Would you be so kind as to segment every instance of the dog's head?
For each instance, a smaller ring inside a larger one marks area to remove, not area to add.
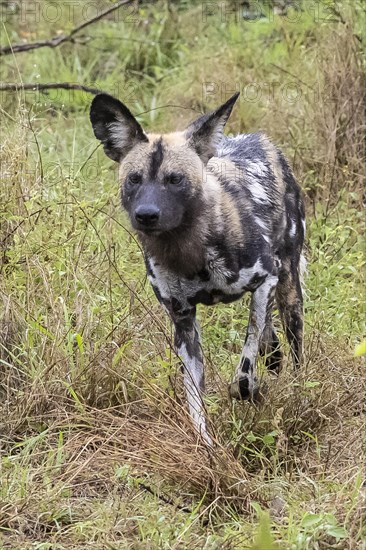
[[[133,228],[150,235],[168,232],[188,224],[193,216],[203,206],[205,164],[215,155],[223,137],[223,130],[239,94],[237,93],[216,110],[197,119],[184,131],[167,134],[147,134],[126,106],[116,99],[106,94],[97,95],[93,100],[90,111],[90,117],[95,135],[103,144],[105,153],[112,159],[119,163],[119,175],[122,188],[122,203],[129,215]]]

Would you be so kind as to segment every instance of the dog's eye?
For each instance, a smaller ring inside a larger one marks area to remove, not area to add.
[[[176,185],[180,184],[183,181],[184,177],[182,174],[173,173],[169,175],[167,179],[170,184]]]
[[[134,185],[136,185],[141,184],[142,180],[142,178],[141,174],[137,173],[130,173],[128,177],[128,182]]]

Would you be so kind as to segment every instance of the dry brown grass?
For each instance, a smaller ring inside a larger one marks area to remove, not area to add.
[[[328,47],[324,43],[319,49],[320,61],[319,68],[323,88],[321,93],[318,87],[319,97],[319,102],[312,121],[317,133],[317,142],[319,147],[315,159],[311,159],[308,166],[316,161],[321,192],[315,195],[315,200],[326,200],[333,204],[338,198],[341,191],[346,188],[349,192],[362,191],[365,187],[366,177],[364,160],[366,156],[366,148],[364,139],[366,128],[365,114],[366,96],[366,77],[363,65],[363,57],[359,41],[352,33],[350,26],[346,24],[331,33],[329,37]],[[336,48],[329,48],[330,43],[338,44]]]
[[[258,408],[237,402],[233,408],[227,399],[220,400],[220,410],[211,416],[218,446],[210,453],[197,439],[184,408],[157,386],[142,378],[138,389],[139,397],[136,401],[105,408],[94,408],[71,399],[66,393],[53,395],[47,385],[38,385],[37,389],[26,384],[19,388],[7,408],[7,416],[2,420],[3,452],[11,452],[12,460],[31,473],[24,492],[1,506],[2,527],[28,540],[37,540],[40,536],[64,543],[73,532],[72,523],[83,516],[94,499],[101,500],[117,495],[125,501],[141,492],[151,491],[160,503],[175,510],[191,510],[195,500],[204,497],[201,506],[202,520],[231,506],[240,514],[250,514],[250,501],[256,500],[269,509],[276,498],[283,499],[279,522],[285,522],[291,499],[298,500],[299,512],[309,510],[319,514],[326,505],[326,499],[318,497],[332,486],[337,487],[337,493],[329,492],[332,509],[341,525],[344,521],[352,538],[342,548],[352,550],[362,527],[366,511],[366,495],[363,487],[354,495],[355,477],[360,476],[366,462],[365,435],[366,391],[365,365],[355,360],[341,361],[338,352],[324,354],[319,341],[308,353],[309,362],[303,373],[295,377],[288,370],[277,379],[268,381],[269,390],[264,403]],[[241,436],[230,444],[229,426],[241,419],[245,428]],[[59,519],[59,526],[54,520],[52,511],[72,507],[77,512],[72,521],[67,514]],[[273,431],[277,432],[274,445],[266,445],[261,436]],[[116,470],[122,465],[128,465],[128,476],[116,479]],[[257,441],[248,441],[246,435],[251,432],[257,435]],[[131,381],[119,373],[120,380],[128,386]],[[109,535],[117,541],[119,536],[111,527]],[[132,488],[127,482],[128,478],[137,480]],[[17,441],[23,442],[23,447],[13,447]],[[60,431],[63,435],[61,447],[59,443]],[[3,469],[4,481],[9,470]]]

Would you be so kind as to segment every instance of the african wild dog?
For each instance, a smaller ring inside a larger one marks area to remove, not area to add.
[[[148,276],[158,300],[165,306],[175,326],[175,347],[184,364],[184,379],[190,412],[197,430],[209,443],[202,399],[204,388],[203,359],[196,313],[197,304],[211,305],[220,302],[228,303],[238,299],[247,291],[252,293],[249,323],[243,351],[229,390],[232,397],[255,400],[259,394],[259,385],[256,373],[256,361],[258,353],[265,355],[268,369],[279,372],[282,357],[277,336],[272,325],[272,308],[275,295],[290,346],[295,367],[300,364],[303,329],[302,298],[299,269],[305,229],[304,208],[300,189],[282,153],[262,134],[243,134],[226,138],[222,132],[239,94],[235,95],[213,112],[199,117],[185,131],[167,134],[146,134],[129,110],[119,100],[101,93],[92,102],[90,115],[95,135],[103,144],[106,155],[119,163],[122,203],[143,246]]]

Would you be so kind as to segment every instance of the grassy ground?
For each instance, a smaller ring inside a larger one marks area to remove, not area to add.
[[[75,43],[4,57],[0,78],[7,82],[76,82],[99,87],[124,99],[148,129],[171,130],[182,126],[203,110],[215,107],[237,88],[243,93],[227,128],[230,132],[263,130],[285,149],[306,194],[308,219],[305,366],[297,376],[287,364],[277,380],[263,371],[269,394],[261,407],[229,401],[225,387],[240,354],[248,310],[242,303],[199,310],[208,380],[207,410],[218,448],[210,454],[197,440],[186,412],[178,361],[171,347],[172,329],[147,284],[140,249],[119,206],[115,168],[98,148],[88,120],[89,94],[63,91],[2,93],[1,101],[1,142],[0,237],[2,244],[0,263],[0,401],[1,444],[0,549],[154,549],[213,548],[265,550],[366,549],[365,435],[366,383],[364,358],[353,358],[354,347],[365,335],[364,201],[365,59],[362,55],[364,5],[356,3],[320,4],[280,16],[266,3],[262,20],[243,19],[237,3],[213,4],[186,2],[127,8],[86,30]],[[68,30],[95,13],[90,3],[78,3],[73,11],[61,2],[58,11],[44,0],[36,22],[23,4],[12,10],[6,5],[1,43],[46,38]]]

